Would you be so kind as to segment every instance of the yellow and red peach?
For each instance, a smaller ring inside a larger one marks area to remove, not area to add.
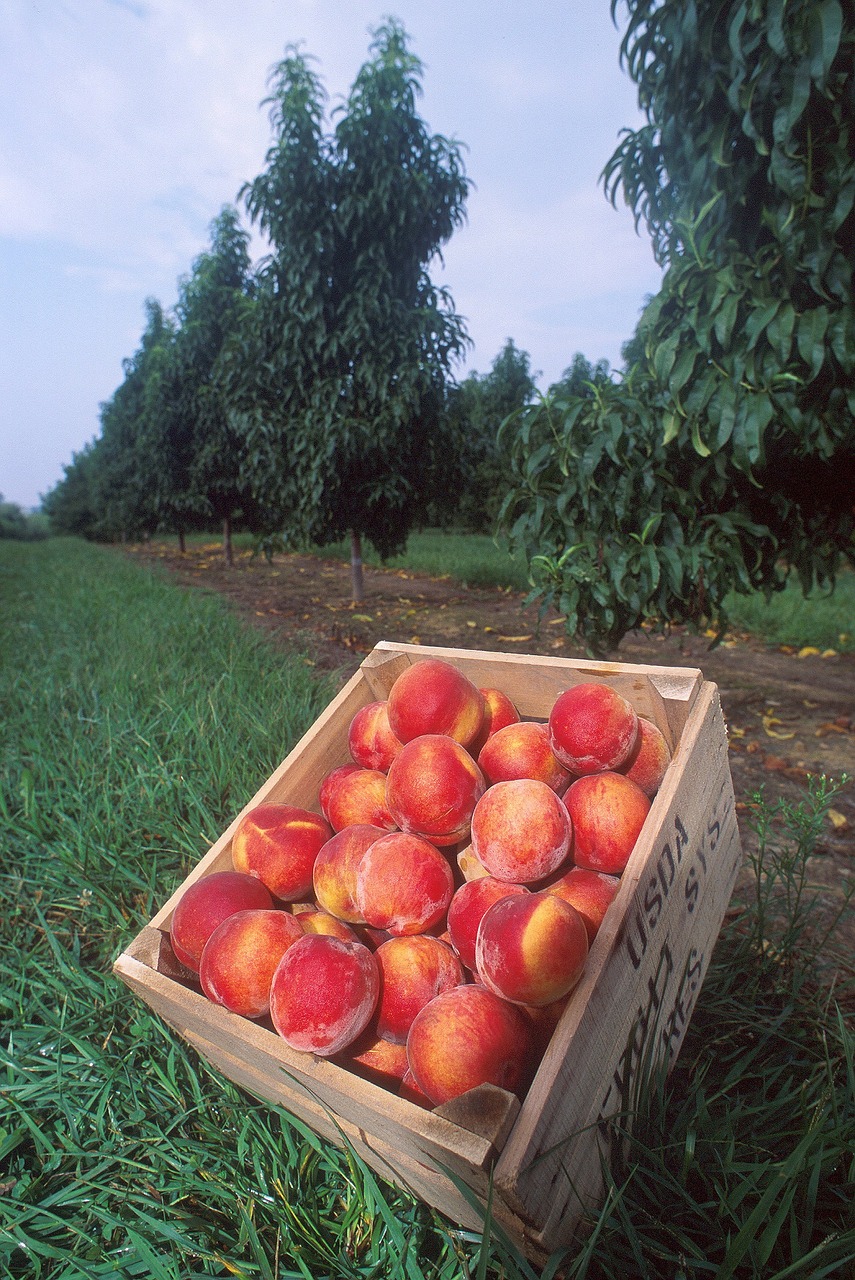
[[[234,835],[231,852],[235,869],[258,877],[276,898],[285,901],[299,901],[311,893],[314,861],[321,847],[333,834],[331,827],[321,815],[300,807],[274,802],[263,802],[244,815]]]
[[[269,1012],[271,981],[279,962],[291,945],[304,935],[303,918],[282,910],[257,909],[240,911],[226,918],[210,936],[202,953],[199,972],[202,990],[211,1001],[250,1019],[261,1018]]]
[[[567,810],[561,800],[545,782],[529,779],[517,779],[496,783],[485,791],[475,808],[471,824],[472,851],[493,877],[525,885],[543,879],[557,870],[568,859],[573,833]]]
[[[360,709],[354,716],[350,724],[348,734],[348,748],[355,763],[366,769],[387,772],[392,761],[401,749],[402,744],[392,731],[388,719],[388,703],[384,700],[372,702]]]
[[[386,775],[381,770],[359,769],[342,777],[330,795],[327,802],[329,821],[334,831],[339,832],[350,825],[369,824],[393,831],[397,823],[390,813],[386,800]]]
[[[372,843],[361,859],[357,872],[357,905],[367,924],[373,928],[387,930],[395,937],[425,932],[444,921],[453,893],[454,883],[450,863],[435,846],[421,836],[394,831]]]
[[[397,677],[388,695],[388,719],[392,731],[403,744],[427,734],[440,734],[448,736],[467,747],[476,737],[481,729],[485,713],[485,700],[479,689],[458,669],[444,659],[428,658],[413,663]]]
[[[518,1004],[537,1007],[549,1005],[567,995],[579,981],[587,959],[589,944],[586,926],[577,910],[559,897],[542,892],[512,895],[498,901],[485,912],[479,927],[476,944],[476,969],[481,982],[496,995]]]
[[[506,726],[520,721],[520,715],[514,703],[503,691],[492,687],[480,688],[485,704],[485,714],[480,731],[468,746],[470,752],[476,760],[486,741],[494,734]]]
[[[671,758],[671,753],[666,740],[661,730],[649,720],[639,717],[639,729],[636,741],[631,753],[619,771],[637,783],[652,801],[662,783]]]
[[[475,972],[475,949],[478,927],[486,910],[496,902],[507,895],[529,893],[528,889],[523,885],[503,881],[488,875],[468,881],[456,889],[448,910],[447,923],[450,940],[463,965],[471,971]]]
[[[429,1111],[434,1105],[433,1101],[429,1098],[419,1086],[411,1070],[408,1068],[401,1081],[398,1092],[400,1097],[409,1101]],[[404,1048],[406,1054],[406,1045]]]
[[[341,1052],[359,1037],[371,1021],[379,998],[380,986],[379,968],[373,954],[364,945],[321,934],[305,934],[286,951],[273,975],[270,996],[270,1015],[276,1031],[295,1050],[330,1057]]]
[[[381,973],[381,993],[376,1016],[376,1030],[379,1035],[390,1041],[405,1044],[410,1027],[417,1013],[438,994],[464,982],[464,973],[460,961],[450,945],[433,936],[421,934],[395,937],[380,946],[375,954]]]
[[[339,1064],[360,1076],[384,1087],[398,1089],[408,1069],[405,1043],[397,1043],[379,1036],[372,1025],[367,1028],[336,1060]]]
[[[547,725],[532,721],[523,721],[504,727],[490,737],[478,756],[478,763],[489,786],[497,782],[525,778],[536,779],[545,783],[560,796],[570,782],[571,776],[552,751]]]
[[[581,775],[616,769],[627,759],[634,745],[638,729],[638,716],[631,704],[608,685],[591,682],[583,682],[564,691],[556,698],[550,713],[548,725],[552,748],[561,763],[573,774]]]
[[[574,860],[577,866],[618,876],[625,868],[652,804],[637,784],[623,774],[607,771],[581,777],[571,784],[563,799],[572,820],[574,833]]]
[[[562,898],[576,908],[586,925],[589,941],[593,940],[620,885],[620,880],[618,876],[574,866],[557,879],[543,886],[544,891]]]
[[[315,899],[321,908],[346,923],[360,924],[364,923],[356,898],[356,881],[357,869],[363,855],[374,841],[387,833],[387,828],[365,823],[344,827],[322,846],[315,860],[313,871],[313,884]]]
[[[310,909],[299,913],[297,917],[304,933],[312,933],[329,935],[348,941],[357,942],[361,940],[351,926],[327,911],[319,909]]]
[[[360,771],[361,766],[351,762],[337,767],[328,772],[323,779],[320,785],[318,797],[319,807],[329,822],[329,802],[332,795],[341,780],[351,774]]]
[[[188,886],[174,909],[170,925],[170,941],[177,959],[188,968],[198,972],[204,946],[215,929],[229,916],[239,911],[251,909],[272,909],[274,905],[272,894],[256,877],[239,871],[229,870],[209,874],[195,881]]]
[[[437,996],[415,1016],[407,1041],[407,1053],[410,1071],[418,1088],[435,1105],[442,1104],[482,1084],[489,1083],[519,1094],[527,1084],[531,1066],[532,1035],[530,1022],[522,1010],[478,984],[465,984],[453,988]]]
[[[388,770],[386,786],[386,801],[394,822],[404,831],[425,836],[434,844],[448,846],[466,839],[474,807],[485,790],[485,781],[479,768],[467,751],[455,740],[445,735],[427,734],[407,742]]]

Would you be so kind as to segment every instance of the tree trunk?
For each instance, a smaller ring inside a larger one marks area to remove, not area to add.
[[[351,569],[352,599],[353,603],[360,603],[364,600],[363,579],[363,568],[361,552],[361,538],[359,533],[352,530],[350,534],[351,552]]]
[[[232,566],[233,562],[232,531],[230,515],[226,515],[223,519],[223,547],[224,557],[227,565]]]
[[[186,538],[184,529],[180,529],[178,532],[179,550],[182,555],[186,553]]]

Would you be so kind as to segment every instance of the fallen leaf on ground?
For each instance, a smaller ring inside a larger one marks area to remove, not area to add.
[[[836,809],[830,808],[828,811],[828,816],[835,830],[840,831],[846,829],[849,824],[847,817]]]

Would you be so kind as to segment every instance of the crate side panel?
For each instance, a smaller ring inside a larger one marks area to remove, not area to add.
[[[493,1167],[497,1153],[492,1141],[419,1107],[329,1061],[293,1051],[277,1034],[261,1025],[240,1018],[209,1002],[205,996],[179,985],[125,955],[118,958],[113,971],[183,1038],[189,1031],[248,1064],[266,1078],[274,1096],[287,1106],[294,1090],[302,1091],[338,1118],[351,1123],[415,1160],[446,1166],[464,1178]]]
[[[622,907],[598,955],[599,968],[584,1001],[567,1009],[569,1017],[559,1027],[496,1168],[497,1183],[516,1213],[543,1227],[544,1244],[554,1248],[552,1237],[568,1238],[584,1205],[599,1193],[600,1135],[604,1122],[624,1104],[626,1089],[650,1043],[660,1059],[676,1057],[742,859],[724,729],[716,688],[707,684],[681,744],[683,754],[664,801],[658,824],[641,863],[628,870],[634,881],[624,887]]]
[[[475,1230],[483,1229],[483,1217],[468,1201],[443,1171],[413,1157],[398,1144],[391,1145],[369,1131],[335,1115],[305,1091],[293,1087],[286,1077],[274,1087],[265,1072],[194,1031],[183,1031],[183,1037],[200,1055],[234,1083],[262,1101],[280,1106],[306,1124],[321,1137],[340,1147],[350,1146],[380,1177],[430,1204],[460,1226]],[[465,1180],[479,1200],[484,1201],[488,1187],[488,1173],[472,1168]]]

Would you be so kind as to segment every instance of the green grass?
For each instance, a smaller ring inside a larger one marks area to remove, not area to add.
[[[178,590],[113,553],[71,541],[0,545],[0,705],[3,714],[0,900],[0,1275],[68,1280],[217,1276],[446,1280],[533,1280],[533,1268],[493,1239],[456,1231],[427,1207],[377,1181],[358,1160],[328,1146],[281,1110],[254,1102],[204,1064],[110,973],[110,964],[304,730],[330,695],[299,653],[286,657],[240,626],[215,598]],[[554,1263],[572,1277],[670,1277],[767,1280],[849,1274],[855,1258],[855,1042],[834,1000],[852,1011],[842,982],[829,989],[821,924],[814,921],[807,869],[833,791],[818,783],[799,806],[758,805],[754,862],[758,895],[725,928],[671,1082],[652,1079],[638,1098],[633,1138],[587,1239]]]
[[[775,594],[767,602],[761,593],[751,595],[729,595],[726,604],[732,627],[760,636],[770,645],[813,646],[821,650],[832,649],[842,652],[855,652],[855,572],[845,568],[838,576],[833,592],[814,591],[808,598],[804,596],[795,576],[790,577],[783,591]]]
[[[445,576],[468,585],[501,587],[523,592],[530,588],[524,564],[514,558],[489,535],[448,532],[434,529],[413,532],[409,537],[405,553],[386,562],[386,567],[441,577]],[[314,548],[311,553],[324,558],[350,561],[350,545],[343,542],[322,548]],[[364,563],[376,566],[382,564],[374,549],[367,545],[363,547]]]

